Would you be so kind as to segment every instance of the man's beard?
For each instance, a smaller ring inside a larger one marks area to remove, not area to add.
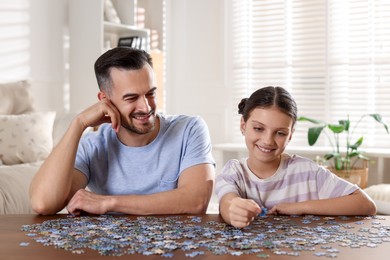
[[[121,120],[121,126],[131,132],[137,134],[142,135],[147,134],[151,132],[155,129],[155,121],[156,117],[155,112],[156,111],[152,110],[147,114],[143,113],[137,113],[130,115],[129,120]],[[149,120],[146,122],[140,127],[135,126],[132,121],[133,120],[137,120],[133,118],[135,116],[149,116]]]

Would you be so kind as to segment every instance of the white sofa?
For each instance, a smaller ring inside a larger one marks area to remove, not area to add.
[[[0,214],[15,214],[34,213],[30,206],[28,193],[30,182],[42,163],[53,147],[63,135],[74,115],[69,113],[61,115],[51,111],[47,112],[39,112],[35,110],[30,88],[30,81],[17,81],[19,82],[0,83]]]

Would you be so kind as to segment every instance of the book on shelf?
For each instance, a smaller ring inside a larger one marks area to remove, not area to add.
[[[118,43],[118,47],[124,46],[131,47],[139,49],[141,49],[143,48],[143,44],[145,41],[146,40],[142,37],[138,36],[130,36],[128,37],[123,37],[119,38]]]

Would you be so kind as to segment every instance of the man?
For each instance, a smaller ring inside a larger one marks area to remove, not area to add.
[[[97,214],[116,212],[141,215],[152,214],[178,214],[183,213],[194,214],[205,213],[211,196],[214,180],[214,163],[211,153],[211,145],[207,127],[201,117],[177,116],[167,116],[156,114],[156,86],[151,57],[145,51],[124,47],[118,47],[104,53],[95,63],[95,72],[99,87],[98,97],[99,101],[76,116],[61,140],[42,165],[31,183],[30,192],[31,205],[38,214],[54,214],[65,207],[72,215],[78,215],[82,212]],[[81,136],[86,128],[100,126],[97,132]],[[90,191],[86,191],[87,184]]]

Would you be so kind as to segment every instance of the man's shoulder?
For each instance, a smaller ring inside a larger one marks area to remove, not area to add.
[[[92,132],[85,134],[81,140],[82,142],[93,143],[99,143],[103,142],[112,136],[112,132],[114,131],[111,126],[111,124],[101,124],[98,129]]]

